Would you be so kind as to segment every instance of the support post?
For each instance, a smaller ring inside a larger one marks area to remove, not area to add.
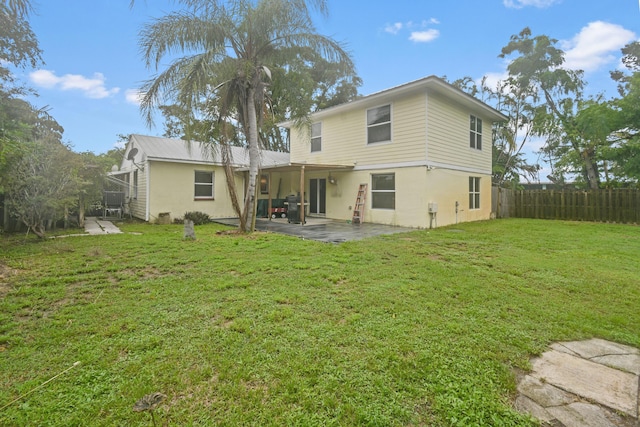
[[[272,217],[272,205],[271,184],[271,180],[272,176],[270,171],[268,174],[267,190],[268,192],[268,209],[267,213],[268,217],[268,220],[271,221]]]
[[[305,185],[305,165],[301,166],[300,181],[300,189],[301,193],[300,198],[300,210],[299,217],[300,215],[301,226],[303,226],[305,222],[305,207],[304,203]]]

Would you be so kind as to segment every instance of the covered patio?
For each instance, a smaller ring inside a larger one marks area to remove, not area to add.
[[[320,218],[307,217],[305,225],[289,223],[287,219],[266,219],[258,218],[256,221],[256,230],[261,231],[266,231],[294,236],[306,239],[330,243],[342,243],[347,241],[358,240],[377,236],[414,231],[416,229],[371,223],[353,224],[346,221],[342,221]],[[217,223],[233,226],[238,226],[238,220],[234,218],[228,219],[219,219],[213,220]]]
[[[332,174],[353,170],[354,165],[332,164],[287,163],[283,164],[263,165],[260,171],[258,187],[258,217],[271,217],[274,212],[276,217],[286,217],[286,208],[282,216],[280,208],[287,207],[286,203],[287,197],[297,195],[299,215],[298,222],[305,223],[309,214],[322,218],[326,217],[327,196],[328,186],[336,185],[336,181]],[[240,168],[239,171],[247,172],[247,168]],[[281,188],[284,179],[284,188]]]

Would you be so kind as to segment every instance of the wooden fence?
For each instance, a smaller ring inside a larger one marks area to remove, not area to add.
[[[500,218],[510,217],[565,220],[628,223],[640,224],[640,190],[626,189],[606,189],[585,191],[579,190],[521,190],[517,191],[493,188],[493,212]]]

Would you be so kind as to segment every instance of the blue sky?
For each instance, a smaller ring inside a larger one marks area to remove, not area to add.
[[[609,79],[609,71],[620,67],[620,48],[640,35],[640,10],[637,0],[397,0],[391,1],[329,0],[329,17],[316,20],[318,31],[345,43],[354,58],[358,72],[364,83],[359,92],[365,95],[430,75],[445,76],[451,80],[467,76],[478,80],[485,76],[496,82],[505,73],[506,63],[497,56],[512,36],[528,26],[535,35],[546,35],[559,40],[558,46],[567,52],[567,66],[585,70],[589,93],[605,92],[607,97],[615,96],[615,87]],[[138,33],[143,24],[180,6],[170,0],[138,0],[131,10],[127,0],[35,0],[36,13],[30,17],[31,25],[39,40],[45,63],[39,70],[18,71],[18,76],[40,94],[32,103],[40,107],[48,106],[51,113],[65,129],[64,139],[77,151],[105,152],[114,147],[118,134],[139,133],[159,136],[163,132],[161,122],[149,129],[141,117],[136,101],[136,89],[154,73],[146,69],[138,50]]]

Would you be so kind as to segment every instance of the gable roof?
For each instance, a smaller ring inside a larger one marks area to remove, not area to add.
[[[132,134],[129,139],[125,152],[125,160],[131,150],[135,148],[148,160],[155,161],[222,165],[220,154],[211,150],[211,146],[195,141],[190,141],[160,137]],[[289,153],[261,150],[261,167],[271,167],[289,163],[290,157]],[[249,154],[247,148],[231,146],[233,167],[249,167]]]
[[[426,90],[441,94],[468,108],[473,111],[481,111],[485,116],[493,121],[499,122],[508,120],[508,117],[499,111],[463,91],[440,78],[432,75],[427,77],[384,90],[362,97],[356,99],[352,101],[312,113],[310,116],[313,120],[318,120],[331,115],[337,114],[356,109],[367,108],[384,103],[403,95],[417,91]],[[288,128],[294,126],[294,121],[287,121],[279,125]]]

